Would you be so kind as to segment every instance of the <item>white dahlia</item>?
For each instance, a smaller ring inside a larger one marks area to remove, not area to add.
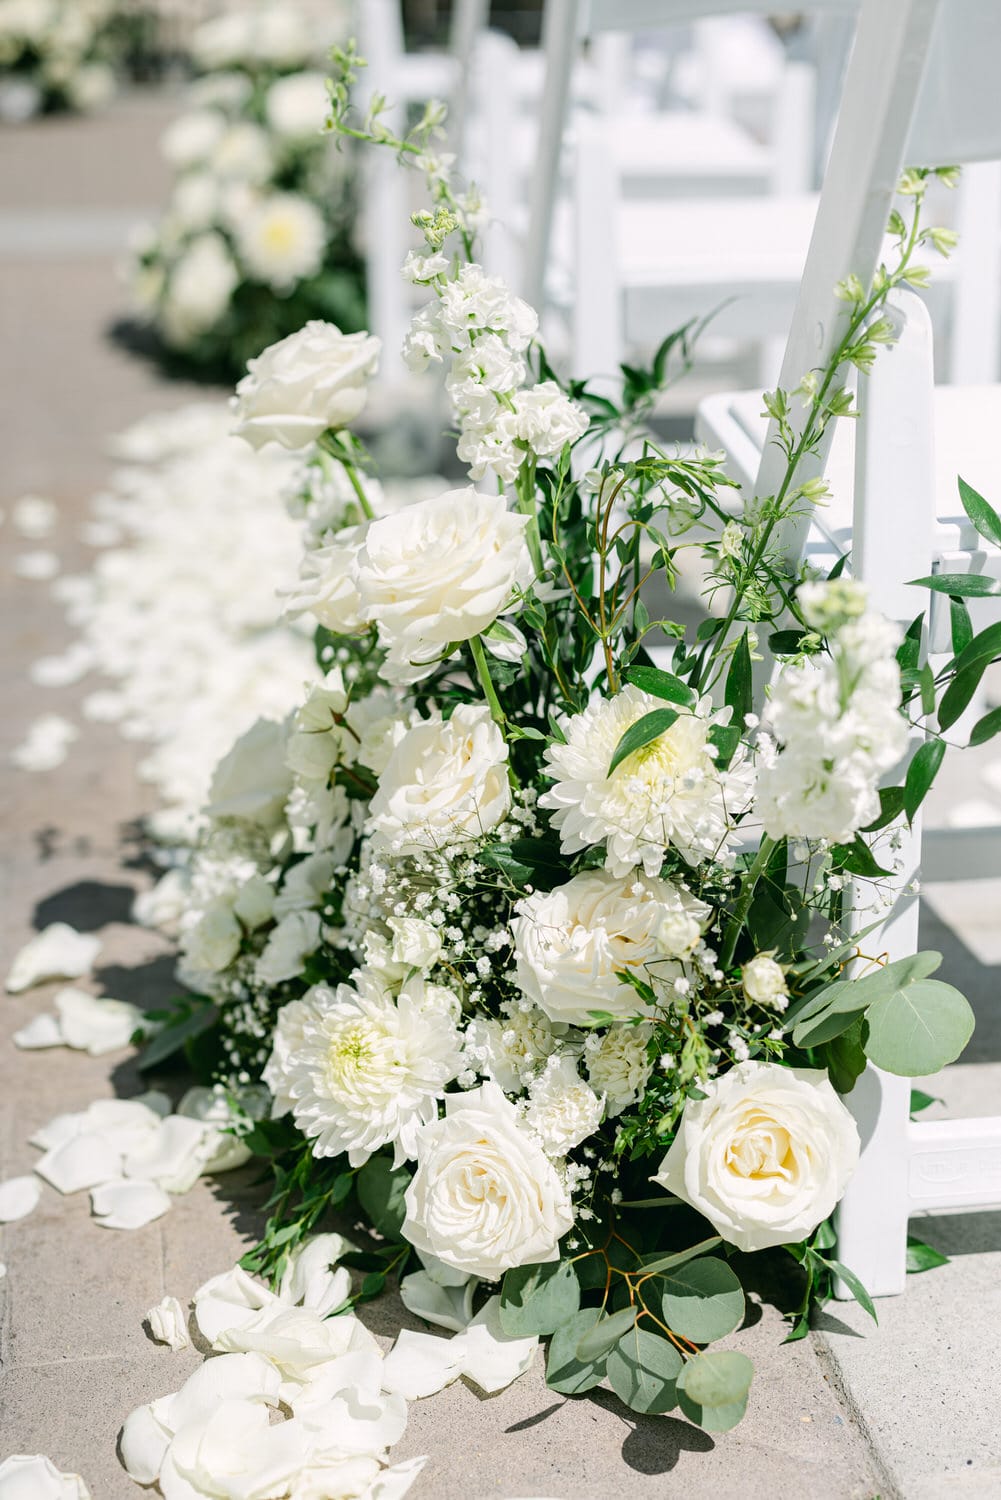
[[[334,991],[317,985],[303,1000],[285,1007],[279,1015],[273,1052],[264,1074],[277,1108],[283,1104],[292,1110],[297,1128],[313,1142],[314,1156],[334,1156],[346,1151],[352,1168],[360,1166],[383,1145],[394,1145],[396,1166],[415,1155],[419,1127],[437,1119],[437,1102],[461,1067],[460,1038],[449,1012],[437,1003],[425,1004],[424,981],[415,975],[395,999],[374,975],[361,970]]]
[[[746,808],[751,792],[751,771],[739,756],[726,772],[718,771],[709,737],[712,710],[708,699],[701,700],[692,713],[682,712],[666,732],[625,758],[609,776],[609,767],[624,732],[647,714],[666,705],[631,684],[609,700],[594,696],[586,709],[562,723],[567,743],[547,747],[548,773],[556,784],[540,798],[540,806],[553,810],[564,854],[605,843],[607,871],[622,878],[640,864],[649,875],[658,875],[667,848],[674,847],[689,864],[725,857],[735,815]]]

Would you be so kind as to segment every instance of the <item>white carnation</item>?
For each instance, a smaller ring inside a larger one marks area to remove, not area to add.
[[[575,1057],[564,1053],[550,1059],[543,1070],[529,1086],[529,1101],[525,1111],[525,1122],[537,1137],[548,1154],[560,1157],[584,1141],[598,1129],[604,1112],[604,1101],[580,1077]]]
[[[632,1026],[618,1025],[611,1027],[602,1035],[597,1046],[587,1050],[585,1055],[588,1078],[594,1089],[606,1097],[606,1112],[609,1118],[617,1116],[640,1098],[652,1071],[652,1064],[648,1056],[648,1045],[653,1029],[647,1022]]]

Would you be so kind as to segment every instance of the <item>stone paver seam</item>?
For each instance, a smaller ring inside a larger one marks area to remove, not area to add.
[[[905,1495],[865,1416],[864,1412],[852,1392],[833,1347],[822,1332],[815,1330],[808,1335],[820,1367],[838,1401],[857,1430],[866,1450],[872,1471],[879,1487],[872,1500],[907,1500]]]

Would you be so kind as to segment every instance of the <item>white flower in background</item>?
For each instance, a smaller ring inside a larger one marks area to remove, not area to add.
[[[652,710],[665,707],[661,701],[629,684],[611,699],[594,697],[585,710],[563,722],[566,744],[552,743],[546,749],[547,771],[556,784],[540,798],[540,806],[553,810],[564,853],[574,853],[595,844],[605,843],[607,871],[622,878],[640,864],[651,876],[659,873],[667,847],[674,847],[690,865],[725,857],[736,814],[746,809],[751,789],[751,770],[736,758],[727,772],[717,770],[709,733],[712,724],[710,703],[704,699],[693,713],[682,712],[663,734],[625,758],[609,776],[609,766],[624,732]]]
[[[323,682],[311,688],[305,700],[294,716],[286,747],[286,763],[297,775],[305,778],[326,781],[335,765],[344,758],[350,759],[351,735],[344,722],[349,700],[340,669],[334,669],[325,675]]]
[[[426,972],[433,968],[441,957],[442,943],[439,930],[430,923],[419,918],[389,916],[388,925],[392,934],[392,958],[394,963]]]
[[[654,1029],[647,1023],[636,1025],[615,1025],[596,1038],[597,1046],[586,1048],[585,1059],[588,1078],[595,1091],[606,1097],[606,1116],[613,1119],[640,1098],[654,1066],[648,1055],[648,1044]]]
[[[292,619],[308,612],[322,625],[336,634],[348,635],[359,633],[366,628],[362,601],[358,586],[357,566],[367,530],[367,524],[343,529],[330,545],[314,548],[304,553],[300,568],[300,582],[286,593],[285,614]]]
[[[187,1329],[187,1319],[178,1298],[169,1295],[164,1297],[160,1303],[148,1310],[146,1317],[150,1327],[151,1335],[156,1342],[167,1344],[175,1353],[189,1346],[190,1342]]]
[[[288,722],[259,718],[235,742],[213,771],[206,811],[213,818],[239,818],[269,828],[277,824],[291,788],[291,776],[285,764],[286,741],[289,730]]]
[[[335,325],[313,319],[297,332],[273,345],[248,362],[248,373],[238,384],[234,400],[235,432],[256,448],[273,441],[288,449],[302,449],[317,439],[325,429],[345,427],[358,417],[366,403],[369,383],[376,370],[381,346],[379,340],[365,333],[343,334]]]
[[[484,835],[504,819],[512,804],[507,772],[508,746],[485,706],[459,705],[447,722],[437,714],[407,731],[392,752],[370,804],[369,826],[375,843],[401,855],[437,849]]]
[[[603,871],[584,871],[549,893],[534,893],[517,903],[513,930],[519,988],[553,1020],[584,1026],[593,1024],[593,1012],[603,1011],[623,1020],[640,1013],[644,1005],[638,994],[618,976],[627,970],[646,982],[674,977],[681,971],[675,960],[686,957],[700,937],[711,910],[678,884],[634,872],[621,880]],[[664,942],[665,936],[683,938],[683,947]]]
[[[181,115],[168,126],[161,139],[161,152],[169,164],[178,172],[203,164],[210,156],[226,131],[227,123],[225,117],[217,110],[197,110]]]
[[[476,1016],[468,1024],[465,1035],[466,1056],[470,1066],[497,1084],[507,1093],[518,1093],[558,1047],[568,1028],[561,1025],[554,1026],[543,1012],[532,1007],[523,1010],[520,1004],[505,1001],[501,1008],[502,1016],[496,1019]]]
[[[327,229],[322,213],[310,200],[299,194],[281,191],[264,196],[250,211],[238,231],[239,253],[251,276],[281,291],[289,291],[296,282],[316,274],[321,268],[327,241]]]
[[[168,279],[162,310],[164,335],[171,344],[182,348],[215,324],[228,307],[233,293],[240,281],[240,274],[222,236],[214,231],[195,237],[173,268]]]
[[[788,1006],[788,988],[784,970],[775,960],[771,952],[757,954],[742,967],[742,986],[749,1001],[783,1010]]]
[[[497,395],[513,396],[523,383],[528,370],[524,358],[513,350],[505,339],[496,333],[479,336],[475,343],[455,356],[445,383],[453,405],[460,418],[474,416],[485,423],[494,419],[498,411]]]
[[[521,353],[527,349],[538,328],[538,316],[530,305],[513,294],[502,278],[486,274],[481,266],[470,262],[462,266],[457,276],[442,289],[439,301],[438,318],[452,348],[461,349],[468,345],[471,335],[488,332],[502,335],[510,349]]]
[[[277,1118],[294,1110],[295,1101],[289,1090],[290,1081],[294,1076],[293,1069],[294,1059],[300,1055],[305,1047],[306,1025],[313,1019],[313,1009],[311,1000],[308,995],[306,999],[290,1001],[279,1009],[272,1038],[272,1051],[261,1077],[273,1098],[272,1117]]]
[[[865,613],[867,598],[865,585],[854,579],[843,577],[827,582],[802,583],[797,590],[796,600],[809,627],[824,635],[834,634],[851,621],[860,619]]]
[[[549,1059],[543,1070],[529,1085],[527,1106],[524,1113],[525,1122],[550,1156],[562,1156],[585,1140],[599,1128],[604,1112],[604,1102],[580,1076],[575,1056],[563,1053]]]
[[[275,165],[267,131],[250,121],[238,121],[228,127],[213,149],[209,166],[215,177],[222,180],[229,179],[262,187],[272,176]]]
[[[216,220],[219,207],[219,187],[216,179],[207,171],[188,172],[177,181],[169,202],[167,213],[169,220],[186,233],[196,233],[209,229]]]
[[[574,1223],[571,1200],[552,1163],[520,1124],[517,1110],[496,1085],[488,1082],[475,1091],[447,1096],[445,1117],[424,1127],[417,1139],[417,1170],[406,1192],[406,1216],[402,1234],[421,1253],[428,1252],[450,1266],[487,1280],[497,1280],[512,1266],[557,1260],[559,1241]]]
[[[278,79],[269,87],[265,101],[265,115],[269,126],[279,136],[294,140],[300,140],[321,136],[330,110],[330,102],[324,74],[316,72],[303,72]]]
[[[182,934],[181,949],[185,970],[214,973],[224,970],[230,965],[240,951],[243,935],[241,927],[229,902],[220,900],[211,904],[198,919],[195,924]]]
[[[116,77],[114,69],[108,65],[94,60],[80,67],[70,81],[69,90],[70,101],[74,108],[86,112],[95,110],[109,103],[116,93]]]
[[[255,966],[255,978],[259,984],[273,985],[295,978],[302,973],[307,958],[321,945],[321,924],[319,914],[314,911],[295,911],[284,917],[269,934],[266,945]]]
[[[402,275],[405,280],[413,284],[427,284],[449,269],[449,258],[440,252],[428,254],[411,249],[407,252],[402,269]]]
[[[422,979],[410,979],[395,1000],[380,981],[365,971],[356,971],[351,984],[314,988],[289,1019],[265,1075],[277,1098],[290,1099],[296,1125],[310,1141],[317,1157],[347,1153],[352,1167],[361,1166],[380,1146],[394,1146],[396,1166],[415,1155],[419,1127],[437,1118],[437,1103],[461,1066],[460,1039],[450,1015],[425,1004]]]
[[[745,1252],[801,1241],[833,1211],[857,1165],[860,1147],[857,1126],[823,1070],[797,1069],[750,1061],[738,1065],[717,1079],[699,1081],[706,1098],[687,1102],[676,1138],[653,1181],[687,1202],[706,1217],[723,1239]]]
[[[233,913],[248,931],[254,931],[267,923],[275,913],[276,901],[274,886],[261,873],[254,873],[239,892],[233,903]]]
[[[313,909],[321,905],[331,884],[337,863],[334,856],[326,852],[316,852],[288,868],[285,874],[279,891],[274,900],[274,915],[280,919],[292,912]]]
[[[527,517],[509,512],[503,497],[481,495],[469,486],[409,506],[401,513],[370,524],[357,563],[357,580],[364,618],[377,624],[380,642],[389,653],[384,672],[391,681],[414,682],[427,674],[449,645],[481,634],[511,603],[514,592],[529,585],[534,573],[525,538]]]

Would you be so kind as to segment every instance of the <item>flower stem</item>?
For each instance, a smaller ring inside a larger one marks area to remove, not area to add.
[[[375,520],[375,514],[366,495],[355,466],[341,459],[342,467],[358,498],[363,513],[368,520]]]
[[[752,902],[756,886],[778,842],[765,834],[753,862],[746,875],[721,947],[719,965],[725,971],[732,962],[738,939]]]
[[[535,460],[530,456],[526,456],[518,475],[515,487],[518,507],[521,512],[529,518],[529,524],[526,530],[526,539],[537,578],[543,577],[544,563],[541,546],[541,540],[535,501]]]
[[[481,685],[494,720],[502,730],[506,727],[506,717],[498,697],[491,675],[485,650],[479,636],[474,636],[469,639],[468,643]]]

